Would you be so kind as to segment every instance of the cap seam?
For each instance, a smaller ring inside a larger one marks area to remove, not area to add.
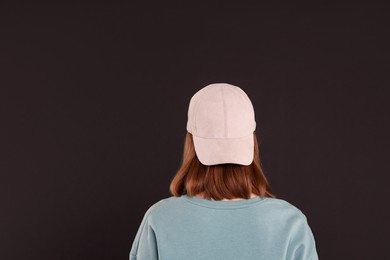
[[[226,103],[224,97],[224,88],[223,86],[219,89],[221,89],[221,93],[223,106],[224,116],[224,132],[225,138],[229,136],[228,134],[227,123],[227,114]]]

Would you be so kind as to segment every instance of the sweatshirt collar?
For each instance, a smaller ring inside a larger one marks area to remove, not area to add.
[[[186,200],[192,203],[203,206],[215,208],[238,208],[251,206],[263,201],[266,198],[264,197],[257,196],[252,198],[247,199],[235,200],[210,200],[194,196],[191,196],[187,194],[182,195],[182,197]]]

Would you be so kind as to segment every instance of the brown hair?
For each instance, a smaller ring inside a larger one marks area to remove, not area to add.
[[[192,133],[186,132],[182,162],[177,172],[170,183],[169,192],[176,197],[186,194],[193,196],[202,193],[204,198],[216,200],[240,198],[250,199],[251,192],[262,197],[276,197],[272,192],[269,184],[266,178],[260,161],[258,143],[255,132],[253,133],[254,141],[254,161],[248,166],[230,163],[207,166],[202,164],[196,155],[193,142]]]

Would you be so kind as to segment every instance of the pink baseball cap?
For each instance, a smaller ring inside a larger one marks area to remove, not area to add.
[[[200,162],[205,165],[213,165],[227,163],[231,163],[243,165],[251,165],[254,155],[254,140],[253,133],[256,128],[255,116],[253,106],[247,94],[239,87],[225,83],[216,83],[205,86],[193,95],[190,101],[188,112],[187,131],[192,134],[194,143],[195,152]]]

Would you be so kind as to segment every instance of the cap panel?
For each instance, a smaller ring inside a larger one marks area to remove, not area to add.
[[[202,96],[213,88],[217,86],[216,84],[211,84],[204,87],[199,90],[191,97],[190,102],[188,109],[188,115],[187,113],[188,118],[186,127],[187,131],[193,134],[196,134],[196,128],[197,130],[196,123],[196,119],[195,121],[198,105],[199,107],[199,103],[202,99]]]
[[[236,138],[241,137],[250,133],[254,131],[253,127],[254,115],[253,108],[249,100],[244,96],[242,91],[239,91],[239,87],[227,87],[223,89],[224,94],[225,106],[227,117],[226,119],[228,132],[227,138]]]
[[[196,130],[195,120],[196,108],[198,104],[199,100],[201,100],[201,96],[205,93],[206,93],[209,88],[206,86],[196,92],[191,98],[189,103],[188,114],[187,126],[186,127],[187,131],[193,134]]]
[[[196,108],[196,112],[194,116],[195,125],[197,126],[196,131],[193,133],[196,135],[205,138],[225,138],[224,134],[226,126],[225,123],[225,116],[224,101],[222,97],[221,89],[217,86],[209,89],[201,98],[198,103]]]

